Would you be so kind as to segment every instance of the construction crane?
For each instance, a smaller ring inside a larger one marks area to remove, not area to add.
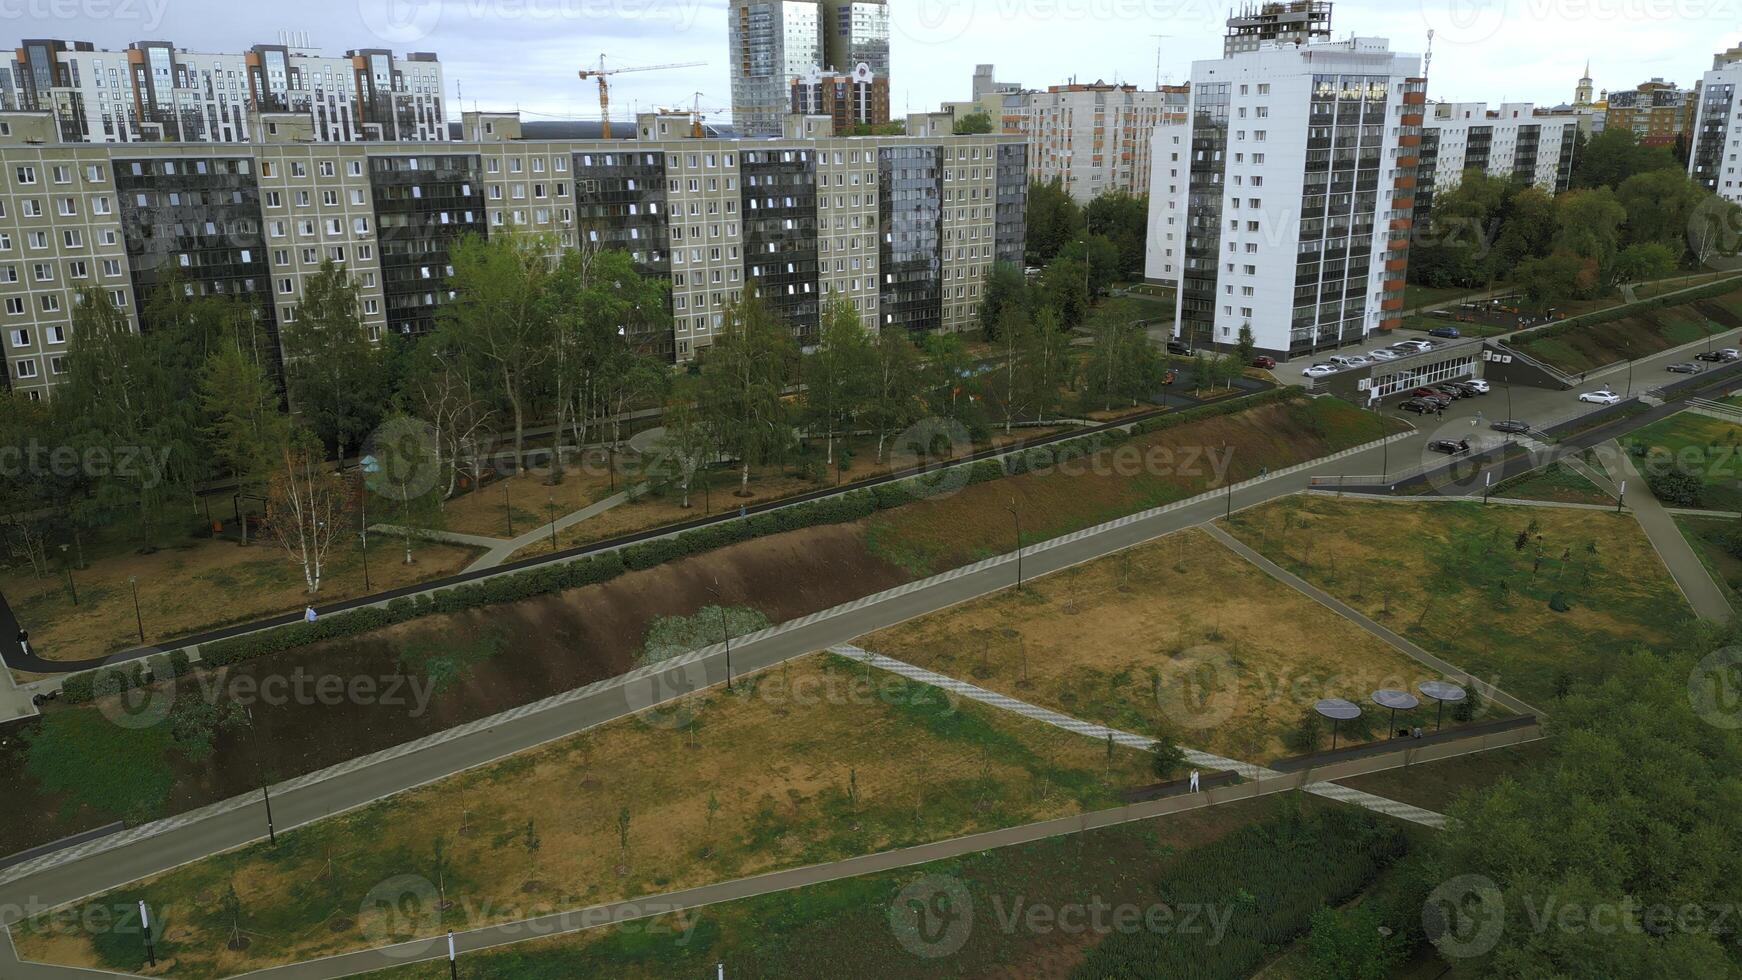
[[[611,69],[605,67],[605,56],[601,53],[598,68],[581,69],[578,74],[582,80],[596,78],[598,83],[602,128],[602,138],[611,139],[611,130],[608,112],[609,102],[608,76],[624,73],[695,67],[705,66],[705,62],[676,63]]]

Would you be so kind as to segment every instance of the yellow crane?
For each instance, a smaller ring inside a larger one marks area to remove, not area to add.
[[[611,139],[611,131],[608,113],[609,101],[608,76],[631,72],[650,71],[705,66],[705,62],[672,63],[668,64],[607,69],[605,63],[605,56],[600,54],[598,68],[581,69],[578,74],[582,80],[596,78],[598,84],[602,126],[602,138]]]

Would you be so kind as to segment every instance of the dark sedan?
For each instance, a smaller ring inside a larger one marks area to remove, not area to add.
[[[1447,440],[1435,440],[1428,443],[1428,448],[1435,452],[1450,455],[1466,454],[1471,450],[1468,441],[1462,439],[1457,441]]]
[[[1506,433],[1527,433],[1531,428],[1528,423],[1517,420],[1501,420],[1491,423],[1490,428],[1495,431]]]

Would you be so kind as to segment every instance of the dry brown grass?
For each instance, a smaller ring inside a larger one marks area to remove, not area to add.
[[[281,836],[278,851],[256,844],[168,872],[90,902],[110,905],[124,894],[149,900],[169,926],[159,950],[166,976],[209,977],[383,943],[381,913],[363,899],[380,882],[405,874],[434,878],[431,841],[440,836],[448,843],[447,896],[456,903],[446,923],[424,923],[425,934],[697,885],[1112,805],[1116,788],[1149,782],[1146,753],[1120,748],[1111,757],[1100,743],[975,703],[948,703],[940,691],[820,654],[762,672],[745,695],[714,689],[687,698],[671,724],[629,717]],[[100,966],[87,933],[45,928],[20,937],[24,956],[74,964]],[[221,899],[231,881],[241,899],[248,950],[228,951]],[[631,816],[627,851],[619,847],[618,817],[625,806]],[[525,846],[529,821],[541,843],[535,854]]]
[[[1189,530],[1032,581],[1021,596],[1009,589],[861,638],[863,647],[1097,723],[1147,735],[1159,715],[1173,722],[1189,746],[1255,761],[1284,753],[1281,738],[1315,699],[1336,696],[1360,700],[1378,688],[1404,686],[1440,676],[1299,593],[1280,585],[1200,531]]]
[[[128,552],[93,559],[88,567],[73,572],[80,603],[73,605],[64,572],[40,579],[19,568],[0,573],[0,588],[30,633],[33,651],[50,660],[75,660],[96,657],[139,644],[130,578],[137,577],[140,613],[148,643],[209,628],[299,609],[310,602],[300,569],[275,540],[268,536],[243,547],[232,541],[193,539],[148,553]],[[404,565],[402,541],[394,536],[371,535],[369,550],[369,590],[364,589],[361,546],[350,535],[335,544],[315,603],[321,604],[452,574],[462,569],[478,552],[474,549],[426,541],[413,542],[414,565]]]
[[[549,520],[552,502],[559,516],[582,508],[610,494],[610,477],[603,457],[593,453],[584,463],[572,461],[565,466],[562,482],[550,483],[550,466],[536,467],[514,476],[488,480],[479,491],[464,493],[444,503],[441,527],[450,531],[506,539],[510,538],[507,510],[513,509],[513,534],[522,534]],[[384,522],[392,522],[391,512],[379,518]],[[624,482],[620,475],[618,483],[620,489]]]

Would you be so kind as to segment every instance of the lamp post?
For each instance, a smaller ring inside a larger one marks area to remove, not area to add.
[[[724,607],[717,586],[717,578],[714,586],[706,586],[708,592],[713,596],[716,606],[720,614],[726,664],[726,686],[729,691],[733,690],[731,655],[731,636]]]
[[[508,480],[504,479],[503,484],[505,515],[507,523],[507,537],[514,538],[512,509],[510,495],[510,485]]]
[[[144,901],[140,900],[138,904],[138,908],[144,942],[148,956],[149,965],[155,969],[156,965],[154,945],[151,934],[149,912]]]
[[[72,564],[70,556],[68,555],[69,545],[61,543],[60,548],[63,555],[63,562],[66,568],[67,579],[71,600],[74,606],[79,606],[79,600],[72,572]]]
[[[1006,510],[1012,515],[1015,529],[1016,549],[1016,587],[1019,592],[1022,588],[1023,584],[1022,547],[1022,539],[1020,523],[1020,517],[1014,497]]]
[[[128,578],[131,589],[136,615],[136,624],[139,640],[142,645],[146,642],[143,631],[142,618],[137,587],[137,575]]]
[[[366,511],[366,505],[368,489],[366,484],[360,476],[359,495],[360,521],[360,539],[362,566],[365,588],[366,592],[372,591],[367,556],[368,527]]]
[[[458,976],[457,971],[457,964],[455,943],[452,930],[447,931],[447,942],[448,960],[450,967],[450,976],[451,980],[457,980]]]
[[[275,828],[270,801],[269,786],[264,774],[261,774],[261,785],[269,836],[269,842],[271,846],[276,847],[276,837]],[[258,730],[255,726],[251,706],[246,711],[249,722],[249,728],[254,734],[254,741],[257,768],[259,764],[259,739]]]
[[[550,529],[551,549],[553,553],[557,550],[557,532],[555,524],[556,510],[554,503],[554,496],[547,496],[547,506],[550,517]]]

